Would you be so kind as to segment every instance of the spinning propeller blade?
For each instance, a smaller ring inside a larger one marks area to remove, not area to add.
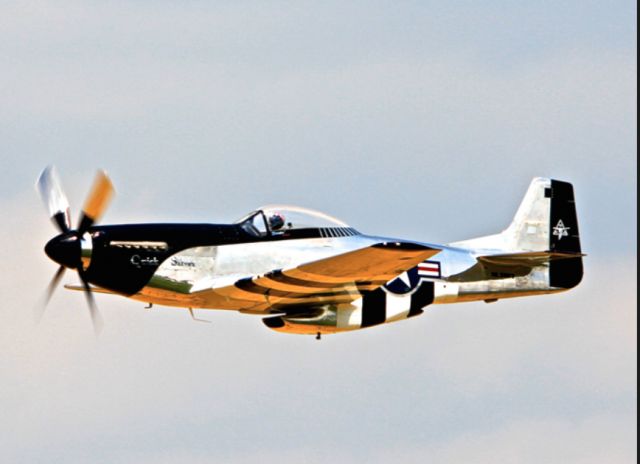
[[[50,217],[62,233],[69,232],[71,227],[69,203],[63,191],[56,171],[53,166],[48,166],[43,171],[37,181],[36,186],[43,201],[48,210]]]
[[[81,259],[81,244],[83,236],[88,230],[104,213],[114,193],[113,185],[104,171],[98,171],[80,217],[77,230],[71,230],[69,203],[63,191],[56,170],[52,165],[43,170],[36,184],[41,197],[51,217],[61,234],[55,237],[46,244],[45,251],[50,258],[61,265],[56,272],[48,286],[43,301],[36,314],[36,318],[39,320],[67,268],[73,269],[77,271],[82,282],[94,329],[96,335],[100,334],[103,324],[102,318],[98,311],[87,275]]]
[[[48,286],[45,299],[45,305],[48,304],[53,294],[65,272],[66,268],[64,266],[60,266],[54,275],[54,276]]]
[[[44,297],[40,303],[35,307],[34,314],[36,323],[39,323],[50,300],[53,294],[65,272],[66,268],[64,266],[60,266],[54,275],[50,282],[48,286]]]
[[[109,178],[104,171],[98,171],[94,180],[91,192],[86,199],[81,216],[79,220],[78,235],[81,236],[100,218],[106,209],[114,193],[114,188]]]
[[[98,336],[102,330],[103,326],[103,321],[101,316],[99,312],[91,289],[88,282],[84,277],[83,273],[79,273],[85,290],[85,294],[87,301],[92,322],[94,330],[94,333]]]

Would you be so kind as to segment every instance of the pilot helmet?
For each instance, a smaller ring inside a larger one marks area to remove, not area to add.
[[[285,224],[285,219],[283,215],[279,213],[276,212],[271,214],[269,218],[269,223],[271,230],[278,230],[282,228]]]

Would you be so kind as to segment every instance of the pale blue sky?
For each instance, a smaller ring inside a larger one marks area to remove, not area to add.
[[[0,203],[5,218],[0,255],[4,266],[0,326],[0,459],[15,462],[390,462],[636,462],[636,400],[637,78],[635,2],[308,2],[52,2],[0,2]],[[588,255],[583,285],[563,295],[507,301],[435,307],[415,320],[316,341],[269,332],[256,317],[207,312],[214,324],[194,324],[178,309],[144,312],[139,303],[103,296],[97,297],[106,325],[99,343],[94,342],[82,295],[59,291],[38,329],[31,327],[31,308],[56,268],[42,253],[43,244],[55,233],[32,187],[36,176],[47,163],[57,164],[76,216],[96,167],[107,168],[119,192],[103,221],[232,221],[262,203],[292,203],[327,211],[365,232],[433,242],[448,242],[499,231],[508,224],[532,176],[552,176],[575,184],[583,245]]]

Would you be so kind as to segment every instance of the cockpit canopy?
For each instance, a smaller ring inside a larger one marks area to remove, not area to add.
[[[356,231],[340,220],[320,212],[300,207],[280,205],[269,205],[254,211],[235,222],[246,232],[255,236],[276,236],[280,235],[303,238],[326,237],[340,237],[358,235]]]

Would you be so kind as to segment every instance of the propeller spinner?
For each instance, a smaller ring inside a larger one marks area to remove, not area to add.
[[[56,170],[52,165],[43,170],[36,184],[38,190],[53,222],[61,233],[49,241],[45,247],[45,252],[49,258],[60,265],[47,289],[44,302],[39,311],[38,318],[42,315],[46,306],[58,285],[67,268],[76,270],[83,284],[90,313],[96,335],[100,332],[102,325],[102,320],[96,306],[92,291],[86,276],[86,271],[90,263],[91,253],[91,239],[87,231],[102,215],[106,209],[114,193],[113,185],[104,171],[98,171],[80,216],[78,229],[72,231],[71,226],[69,203],[63,191]]]

